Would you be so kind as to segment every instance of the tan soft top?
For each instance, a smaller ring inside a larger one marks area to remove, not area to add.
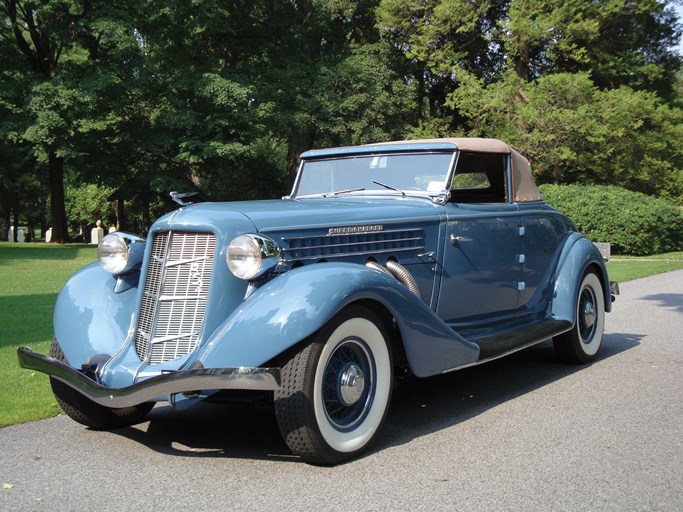
[[[380,146],[386,144],[450,143],[454,145],[458,150],[466,152],[498,153],[511,155],[513,198],[515,202],[530,202],[541,201],[542,197],[535,183],[529,162],[525,157],[500,140],[488,138],[474,138],[459,137],[455,138],[425,139],[397,141],[376,144],[372,146]]]

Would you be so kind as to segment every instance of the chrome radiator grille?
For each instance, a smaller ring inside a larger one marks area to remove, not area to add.
[[[283,238],[288,246],[284,249],[285,259],[290,260],[299,260],[338,257],[419,250],[424,248],[424,236],[423,229],[396,230],[382,231],[369,233],[330,235],[311,237]]]
[[[214,257],[216,240],[215,235],[207,233],[161,232],[154,236],[144,287],[136,337],[136,351],[141,360],[149,359],[150,364],[157,364],[178,358],[191,352],[197,344],[205,312]]]

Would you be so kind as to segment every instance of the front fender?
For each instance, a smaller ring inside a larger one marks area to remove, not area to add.
[[[574,326],[578,296],[578,290],[584,274],[590,265],[599,269],[598,276],[602,283],[605,302],[605,311],[611,311],[610,289],[608,275],[602,256],[593,243],[577,233],[568,238],[560,256],[555,284],[555,291],[551,307],[551,313],[554,318],[568,321]]]
[[[478,346],[464,339],[447,326],[418,298],[394,278],[360,265],[345,263],[322,263],[301,267],[273,279],[259,288],[214,332],[189,364],[199,360],[205,368],[235,366],[260,366],[318,330],[341,309],[358,300],[374,300],[384,305],[396,319],[412,371],[419,377],[437,374],[449,369],[476,361],[479,354]]]
[[[117,352],[126,338],[131,325],[131,321],[134,311],[138,289],[135,280],[130,281],[134,286],[120,293],[114,292],[117,279],[110,273],[103,269],[97,261],[77,271],[69,280],[60,292],[55,305],[54,314],[54,331],[61,348],[71,366],[78,368],[90,357],[96,354],[107,354],[112,355]]]

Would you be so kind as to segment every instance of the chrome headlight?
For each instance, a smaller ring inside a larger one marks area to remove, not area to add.
[[[100,264],[106,270],[114,274],[120,274],[128,272],[141,264],[144,253],[144,239],[130,234],[115,232],[106,235],[98,245],[97,252]]]
[[[280,249],[274,241],[266,237],[253,234],[246,234],[238,236],[232,240],[228,247],[226,255],[227,264],[230,270],[237,278],[248,280],[258,277],[271,270],[279,263],[280,257]]]

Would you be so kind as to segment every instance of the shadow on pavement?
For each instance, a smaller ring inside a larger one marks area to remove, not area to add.
[[[683,294],[672,293],[670,294],[658,294],[645,296],[640,300],[645,300],[654,301],[658,302],[658,306],[674,311],[681,313],[683,313]]]
[[[507,357],[482,365],[427,379],[407,378],[395,389],[389,414],[378,439],[368,453],[407,443],[420,437],[464,422],[500,405],[546,385],[583,370],[586,366],[564,364],[558,360],[551,341],[547,341]],[[300,462],[299,458],[291,455],[280,435],[272,411],[235,405],[206,403],[180,411],[168,406],[158,406],[148,415],[149,421],[140,425],[116,430],[111,432],[138,442],[150,449],[164,454],[187,457],[221,457]],[[618,333],[606,333],[600,355],[595,364],[639,345],[643,335]]]

